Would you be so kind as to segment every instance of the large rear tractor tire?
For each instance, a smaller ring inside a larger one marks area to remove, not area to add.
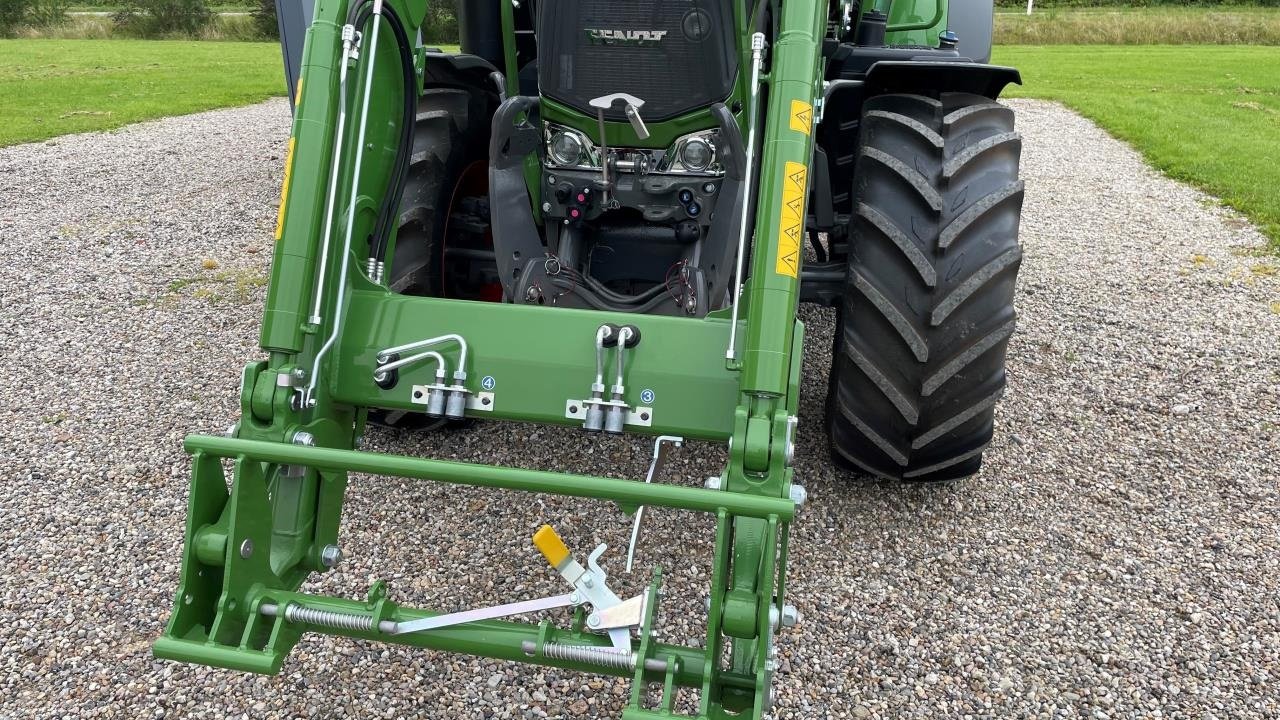
[[[460,191],[468,177],[474,177],[476,168],[487,169],[487,153],[492,97],[488,90],[443,85],[426,87],[419,99],[409,170],[399,208],[399,221],[388,279],[389,290],[408,295],[439,297],[445,295],[446,283],[444,252],[450,216],[461,200]],[[416,413],[370,409],[369,420],[375,424],[405,429],[432,430],[451,423]]]
[[[1023,251],[1017,240],[1024,185],[1018,178],[1021,143],[1011,110],[983,96],[945,92],[935,97],[896,94],[875,97],[865,102],[853,200],[847,281],[837,323],[826,417],[833,459],[839,467],[887,478],[925,482],[951,480],[976,473],[993,435],[995,405],[1005,391],[1005,349],[1015,327],[1014,290]]]

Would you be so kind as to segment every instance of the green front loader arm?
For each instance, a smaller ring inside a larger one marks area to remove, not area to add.
[[[699,718],[760,717],[770,702],[773,636],[793,613],[784,603],[787,537],[795,509],[791,452],[795,433],[804,328],[796,317],[816,107],[822,92],[826,4],[795,0],[783,3],[765,74],[753,246],[736,335],[741,345],[733,361],[724,361],[732,320],[720,312],[699,320],[395,295],[368,272],[369,237],[392,174],[403,101],[396,49],[385,34],[365,33],[357,60],[348,60],[343,44],[348,4],[342,0],[319,0],[306,39],[261,338],[268,359],[245,367],[240,420],[227,437],[187,437],[193,470],[181,576],[172,616],[154,651],[158,657],[274,674],[304,632],[316,632],[634,677],[627,719],[684,717],[674,711],[675,686],[700,690]],[[348,474],[353,471],[467,485],[579,496],[708,512],[717,517],[709,620],[704,647],[678,647],[652,640],[662,573],[654,571],[642,624],[628,663],[604,663],[588,652],[609,642],[585,627],[582,608],[569,628],[488,619],[426,632],[394,634],[383,629],[434,614],[397,605],[381,582],[362,601],[299,593],[310,573],[327,571],[338,561],[337,538]],[[389,349],[434,336],[464,335],[467,350],[448,349],[455,385],[467,398],[467,417],[577,426],[565,407],[584,395],[596,361],[592,345],[548,340],[587,337],[603,322],[635,325],[650,341],[637,347],[629,362],[628,386],[657,397],[629,430],[729,444],[729,460],[714,490],[368,453],[358,450],[367,407],[421,411],[414,389],[434,382],[429,365],[404,366],[393,389],[374,382],[379,359]],[[383,0],[413,31],[423,21],[424,1]],[[649,682],[666,688],[658,707],[645,705]],[[512,51],[506,74],[509,91],[515,92]],[[419,81],[428,55],[415,52]],[[755,120],[741,113],[744,134]]]

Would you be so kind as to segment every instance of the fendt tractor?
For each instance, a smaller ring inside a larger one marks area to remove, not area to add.
[[[188,436],[184,446],[194,459],[182,570],[173,613],[153,651],[164,658],[273,675],[304,633],[321,633],[634,678],[624,719],[761,717],[771,705],[776,635],[800,619],[784,596],[789,526],[806,494],[792,472],[805,328],[796,315],[802,300],[837,310],[826,419],[832,461],[844,472],[912,482],[949,481],[976,473],[993,434],[993,408],[1002,394],[1020,250],[1020,140],[1011,110],[995,101],[1017,70],[990,65],[993,0],[606,0],[471,0],[458,4],[461,52],[442,52],[421,42],[427,0],[278,2],[294,110],[260,344],[266,358],[244,368],[240,419],[225,436]],[[582,564],[549,525],[530,529],[534,545],[564,580],[558,595],[447,614],[402,606],[381,581],[361,600],[301,593],[303,581],[339,563],[339,524],[349,472],[611,501],[630,512],[653,506],[711,513],[716,523],[705,637],[699,648],[659,642],[661,570],[649,567],[644,592],[619,595],[600,563],[601,546]],[[521,421],[655,439],[649,477],[626,480],[359,451],[370,424],[434,432],[487,421]],[[695,440],[728,448],[721,474],[694,485],[655,478],[669,447]],[[692,689],[697,715],[675,702],[678,688]],[[514,615],[546,616],[537,624],[511,620]]]

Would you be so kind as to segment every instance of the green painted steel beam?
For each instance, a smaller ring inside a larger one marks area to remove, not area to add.
[[[570,474],[371,453],[366,452],[189,434],[183,444],[188,453],[200,452],[219,457],[244,457],[259,461],[288,465],[298,465],[331,471],[351,471],[436,481],[470,486],[537,492],[614,501],[624,504],[657,506],[716,513],[724,511],[731,515],[761,518],[776,516],[782,520],[791,520],[796,512],[792,500],[703,489]]]
[[[342,404],[423,412],[425,406],[414,403],[412,385],[434,383],[435,365],[426,362],[402,368],[395,388],[380,389],[372,380],[378,350],[451,333],[463,334],[469,345],[466,387],[475,392],[485,389],[494,392],[493,410],[472,413],[472,417],[580,426],[582,421],[566,417],[566,401],[588,398],[595,375],[595,335],[601,324],[633,325],[641,331],[641,343],[626,352],[626,401],[633,407],[652,407],[651,427],[629,426],[628,431],[725,442],[732,433],[733,411],[739,402],[738,373],[726,369],[722,358],[731,325],[725,320],[638,315],[539,306],[459,301],[398,295],[358,279],[347,310],[346,328],[327,379],[333,400]],[[446,357],[451,374],[461,356],[455,343],[432,347]],[[606,353],[605,385],[613,385],[616,349]],[[485,377],[493,378],[492,387],[481,388]]]

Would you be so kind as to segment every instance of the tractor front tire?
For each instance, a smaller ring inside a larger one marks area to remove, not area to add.
[[[489,132],[489,115],[485,90],[441,85],[425,87],[418,103],[409,169],[399,208],[399,221],[388,281],[388,288],[400,294],[437,297],[444,293],[444,239],[456,189],[463,175],[474,162],[486,161]],[[369,421],[382,426],[414,430],[432,430],[451,423],[421,414],[395,410],[369,409]]]
[[[827,424],[833,460],[840,467],[891,479],[930,482],[956,479],[976,473],[993,435],[995,405],[1005,391],[1005,349],[1015,327],[1014,292],[1022,251],[1017,238],[1024,187],[1018,176],[1021,146],[1012,110],[984,96],[943,92],[936,96],[893,94],[870,98],[864,106],[850,226],[850,250],[843,302],[838,313],[827,407]]]

